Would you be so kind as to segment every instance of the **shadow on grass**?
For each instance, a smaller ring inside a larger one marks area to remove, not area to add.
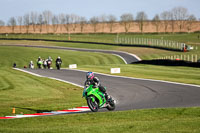
[[[17,107],[14,108],[21,109],[37,112],[36,113],[51,112],[53,110],[41,110],[29,108]]]
[[[142,61],[130,63],[133,64],[145,64],[154,65],[169,66],[180,66],[193,67],[200,68],[200,62],[191,62],[180,60],[142,60]]]

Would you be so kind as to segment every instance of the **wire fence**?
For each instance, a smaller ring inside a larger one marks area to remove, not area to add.
[[[185,54],[183,55],[174,55],[166,56],[158,58],[155,59],[169,60],[181,60],[191,62],[200,62],[200,55],[196,54],[194,54],[188,55],[190,54],[186,55]]]
[[[118,37],[115,39],[115,43],[125,45],[134,45],[143,46],[152,47],[163,48],[172,49],[176,50],[183,51],[183,49],[185,45],[185,44],[180,42],[169,40],[158,39],[144,38],[137,38],[133,37],[133,38],[122,37]],[[198,48],[197,46],[195,47],[188,46],[187,49],[187,50],[191,50],[193,49],[197,50]]]

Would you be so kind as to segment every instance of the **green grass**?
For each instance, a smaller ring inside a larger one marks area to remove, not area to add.
[[[190,44],[200,44],[200,39],[198,39],[198,36],[200,33],[184,33],[178,34],[180,33],[170,34],[135,34],[129,33],[131,34],[127,34],[121,33],[123,34],[118,34],[118,37],[125,37],[129,38],[133,37],[140,38],[147,38],[158,39],[171,40],[185,43]],[[72,41],[81,41],[98,42],[115,43],[115,39],[117,38],[117,34],[71,34],[70,36]],[[29,34],[10,34],[7,36],[3,34],[1,36],[0,34],[0,38],[25,38],[42,39],[46,39],[63,40],[68,40],[68,34]]]
[[[89,70],[99,72],[106,73],[110,73],[110,67],[120,67],[122,72],[120,75],[134,77],[157,79],[188,83],[199,84],[200,74],[200,68],[180,67],[170,67],[147,65],[124,65],[122,60],[115,56],[104,54],[90,53],[70,51],[48,49],[32,48],[14,47],[0,46],[0,116],[12,115],[12,108],[16,106],[16,113],[33,113],[43,111],[48,111],[64,109],[86,105],[86,101],[81,97],[82,93],[82,88],[46,78],[37,77],[11,69],[13,62],[17,62],[18,67],[22,67],[28,64],[30,60],[36,61],[39,55],[40,57],[45,58],[52,56],[54,60],[59,55],[63,60],[63,67],[67,67],[68,64],[77,63],[79,69]],[[24,133],[30,133],[35,132],[39,133],[50,132],[72,132],[76,133],[81,132],[111,132],[115,133],[120,132],[148,132],[152,133],[159,132],[165,132],[169,133],[178,132],[191,132],[196,133],[200,132],[200,107],[193,108],[180,108],[158,109],[131,110],[129,111],[105,112],[67,115],[49,116],[45,117],[27,118],[7,120],[0,120],[0,133]],[[147,49],[137,49],[130,49],[148,57],[148,51],[150,56],[154,54],[161,55],[158,50],[150,51]],[[40,42],[38,44],[57,45],[76,47],[83,45],[81,44],[50,43]],[[99,46],[89,44],[81,47],[89,47],[98,48]],[[26,41],[15,42],[18,43],[32,43],[37,45],[38,43]],[[11,41],[6,41],[6,43],[11,43]],[[90,58],[90,62],[85,60]],[[110,47],[111,50],[116,48]]]
[[[63,62],[62,67],[68,67],[70,63],[71,64],[86,65],[86,64],[93,65],[113,64],[124,64],[123,60],[116,56],[108,54],[99,53],[79,52],[75,51],[59,50],[50,49],[38,48],[34,48],[16,47],[11,47],[1,46],[0,49],[0,58],[1,56],[0,63],[0,67],[12,67],[12,65],[15,61],[18,67],[20,67],[27,66],[31,60],[33,61],[36,66],[37,57],[38,59],[39,55],[42,59],[45,59],[49,57],[47,56],[51,56],[53,60],[53,67],[55,67],[55,63],[54,63],[57,57],[59,56],[62,58]]]
[[[29,75],[19,71],[10,69],[1,68],[0,71],[0,108],[0,116],[12,115],[12,108],[15,107],[16,109],[16,113],[19,114],[22,112],[26,114],[32,113],[36,113],[38,111],[48,111],[61,109],[65,109],[78,106],[86,105],[85,101],[81,98],[81,93],[80,93],[82,89],[69,84],[67,84],[45,78],[41,78]]]
[[[28,118],[9,120],[0,120],[0,132],[13,133],[13,132],[20,133],[31,133],[33,132],[42,133],[46,132],[51,133],[69,132],[80,133],[89,133],[94,132],[99,133],[106,132],[117,133],[121,132],[126,133],[141,133],[145,132],[150,133],[161,133],[159,132],[172,133],[178,132],[185,133],[196,133],[200,132],[200,126],[199,128],[200,118],[200,108],[175,108],[171,109],[153,109],[141,110],[123,111],[115,112],[93,113],[66,115],[54,116],[46,117]]]

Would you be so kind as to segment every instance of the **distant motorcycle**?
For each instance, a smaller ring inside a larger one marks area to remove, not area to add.
[[[37,62],[37,65],[40,70],[42,67],[43,61],[41,60]]]
[[[48,69],[52,68],[51,67],[52,62],[53,61],[49,60],[48,59],[47,64]]]
[[[58,70],[60,70],[61,64],[63,62],[60,61],[56,61],[56,66]]]

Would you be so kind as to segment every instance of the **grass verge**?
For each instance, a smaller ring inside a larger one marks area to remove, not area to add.
[[[170,109],[159,109],[137,110],[125,111],[119,112],[89,113],[83,114],[63,115],[46,117],[28,118],[8,120],[0,120],[0,132],[11,133],[15,132],[18,133],[29,133],[33,132],[42,133],[47,132],[51,133],[72,132],[77,133],[88,132],[104,133],[102,132],[120,133],[118,132],[129,133],[129,132],[140,133],[144,132],[151,133],[158,133],[162,132],[171,133],[179,132],[184,133],[196,133],[200,132],[200,126],[199,128],[200,120],[200,108],[172,108],[174,109],[168,108]]]

